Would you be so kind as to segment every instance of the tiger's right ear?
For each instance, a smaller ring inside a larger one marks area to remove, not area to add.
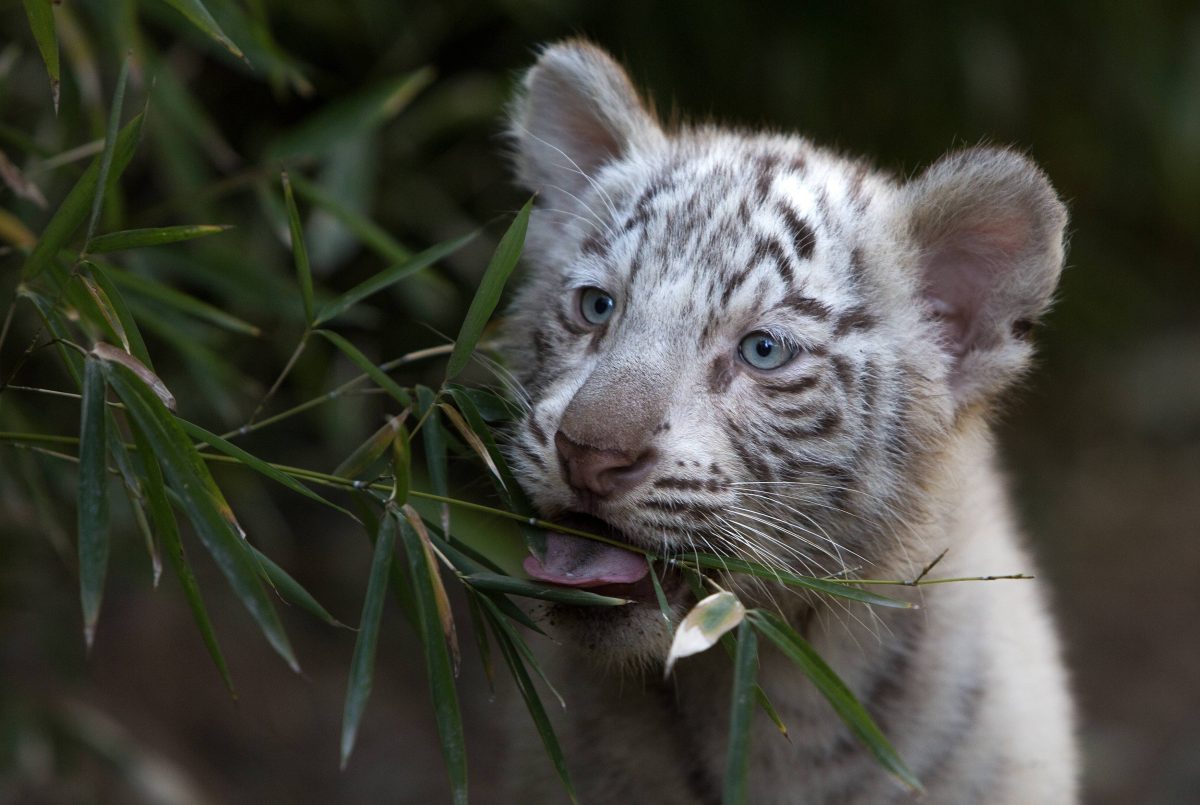
[[[570,40],[547,47],[523,80],[522,91],[510,108],[510,133],[515,146],[515,167],[519,183],[542,197],[546,208],[584,214],[581,201],[590,191],[590,178],[606,164],[660,144],[666,139],[659,124],[643,104],[623,69],[604,51],[582,40]]]

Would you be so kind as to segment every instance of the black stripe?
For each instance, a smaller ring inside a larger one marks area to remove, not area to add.
[[[810,224],[799,217],[791,207],[781,201],[777,206],[778,211],[791,236],[797,256],[802,260],[810,259],[815,249],[816,243],[815,233]]]

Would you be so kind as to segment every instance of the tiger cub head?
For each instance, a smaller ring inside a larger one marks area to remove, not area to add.
[[[938,468],[1020,374],[1032,357],[1028,333],[1051,299],[1061,269],[1066,212],[1046,178],[1026,157],[1007,149],[973,148],[949,154],[911,181],[900,181],[796,136],[752,133],[706,125],[664,128],[608,54],[579,40],[545,48],[511,107],[510,127],[517,181],[538,196],[526,243],[527,275],[505,325],[506,352],[529,406],[510,443],[513,466],[540,515],[669,557],[693,549],[811,575],[901,573],[905,541],[929,508],[939,506]],[[555,607],[550,618],[575,641],[602,656],[636,660],[662,656],[668,638],[641,555],[610,545],[549,533],[545,555],[525,563],[532,576],[548,582],[623,594],[644,603],[613,609]],[[664,575],[670,604],[681,608],[688,592],[675,573]]]

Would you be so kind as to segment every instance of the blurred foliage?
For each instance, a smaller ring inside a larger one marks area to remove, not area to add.
[[[187,0],[82,0],[53,6],[58,51],[48,50],[38,4],[0,0],[0,311],[11,309],[29,250],[90,163],[101,155],[123,59],[130,54],[122,123],[146,109],[139,149],[99,211],[96,234],[182,225],[230,225],[202,238],[93,256],[126,303],[183,418],[220,434],[245,424],[308,329],[279,171],[290,171],[318,309],[386,269],[483,226],[483,236],[342,313],[331,325],[375,363],[446,343],[455,333],[502,228],[487,223],[511,216],[525,200],[507,180],[501,117],[515,77],[544,41],[580,33],[594,38],[626,62],[665,116],[795,130],[907,176],[951,147],[987,140],[1025,148],[1047,171],[1073,211],[1071,251],[1058,305],[1042,332],[1043,389],[1017,421],[1032,439],[1074,450],[1079,429],[1071,383],[1107,394],[1154,443],[1193,444],[1200,433],[1196,333],[1200,278],[1200,9],[1178,2],[982,6],[875,3],[586,3],[581,0],[295,3],[266,0],[206,0],[212,18],[197,20]],[[76,469],[48,455],[0,445],[0,803],[35,796],[54,802],[200,797],[155,744],[109,722],[121,701],[90,688],[121,690],[104,666],[125,656],[103,646],[149,631],[168,604],[144,596],[152,568],[133,512],[113,494],[108,590],[90,670],[80,638],[74,512]],[[239,468],[212,469],[255,542],[347,623],[361,605],[372,553],[341,516]],[[387,395],[346,393],[237,440],[243,448],[285,464],[334,470],[350,451],[330,448],[364,443],[399,406]],[[76,389],[52,348],[22,356],[41,324],[24,301],[4,327],[0,380],[0,430],[75,435],[80,423],[79,403],[15,388]],[[306,743],[289,765],[225,764],[219,749],[180,749],[209,792],[225,799],[312,799],[350,784],[311,766]],[[313,339],[260,418],[316,399],[362,371],[335,343]],[[340,703],[353,639],[289,611],[284,618],[305,660],[332,653],[333,701]],[[212,619],[232,632],[226,643],[235,680],[286,674],[249,649],[233,608],[216,602]],[[468,498],[487,494],[468,448],[450,432],[448,488]],[[401,368],[403,385],[440,386],[445,363],[421,360]],[[405,782],[413,801],[447,797],[441,778]],[[134,699],[155,702],[153,664],[118,675],[143,682]],[[395,789],[396,780],[383,773],[353,787],[352,800]],[[218,570],[201,562],[194,570],[207,598],[222,600]],[[173,685],[219,688],[208,668]],[[325,728],[315,751],[336,758],[336,728]],[[1109,802],[1139,788],[1135,781],[1107,781]],[[1117,373],[1111,383],[1081,382],[1099,366]],[[1147,765],[1141,772],[1170,782],[1174,767]],[[207,714],[176,718],[215,733]],[[492,546],[512,568],[521,548]],[[1087,437],[1100,445],[1107,419],[1097,419]],[[1049,493],[1035,488],[1031,506],[1050,509]],[[266,762],[248,737],[239,750]],[[1076,551],[1050,548],[1065,563]],[[1020,455],[1045,457],[1027,442]]]

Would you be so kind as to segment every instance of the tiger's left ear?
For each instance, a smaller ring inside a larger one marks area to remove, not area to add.
[[[973,148],[946,156],[903,189],[908,228],[918,247],[923,298],[927,316],[935,322],[950,363],[950,386],[958,407],[989,401],[1021,375],[1033,354],[1028,332],[1050,304],[1062,268],[1067,211],[1041,170],[1025,156],[1004,149]]]

